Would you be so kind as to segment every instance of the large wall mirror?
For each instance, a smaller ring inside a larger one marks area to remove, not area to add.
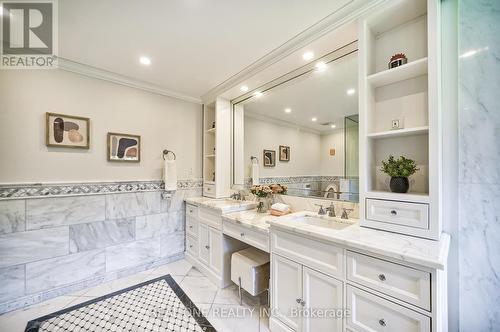
[[[255,183],[264,184],[279,183],[288,186],[287,195],[305,196],[358,202],[359,198],[358,171],[358,139],[357,52],[355,43],[335,51],[310,65],[298,69],[252,92],[233,100],[233,185],[248,187]]]

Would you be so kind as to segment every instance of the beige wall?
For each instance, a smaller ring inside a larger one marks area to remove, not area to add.
[[[259,159],[261,177],[284,176],[321,175],[334,175],[343,176],[344,160],[344,144],[343,129],[339,129],[332,133],[327,135],[321,135],[275,122],[266,121],[249,116],[245,116],[244,125],[244,143],[245,177],[250,177],[250,156],[257,156]],[[263,167],[262,157],[263,149],[276,150],[276,167]],[[291,150],[289,162],[280,162],[278,153],[280,145],[290,146]],[[336,149],[336,155],[332,157],[328,155],[330,147]]]
[[[185,102],[112,83],[58,70],[19,70],[17,71],[1,71],[0,77],[0,183],[29,182],[115,181],[140,180],[161,180],[162,149],[172,149],[177,155],[179,179],[201,178],[201,127],[202,119],[201,106],[193,103]],[[45,146],[45,112],[51,112],[82,116],[91,118],[91,145],[89,150],[58,148],[49,148]],[[106,156],[106,136],[109,131],[141,135],[141,163],[130,163],[108,162]]]

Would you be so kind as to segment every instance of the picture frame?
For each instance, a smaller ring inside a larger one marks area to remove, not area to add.
[[[139,135],[119,133],[112,132],[108,132],[107,137],[107,160],[111,162],[140,162],[141,156],[141,136]]]
[[[56,113],[46,112],[45,121],[45,142],[47,147],[73,148],[80,149],[90,149],[90,118],[78,116]]]
[[[290,161],[290,147],[288,146],[284,146],[280,145],[279,148],[279,160],[282,161],[286,162]]]
[[[275,167],[276,163],[276,151],[274,150],[263,150],[263,166],[266,167]]]

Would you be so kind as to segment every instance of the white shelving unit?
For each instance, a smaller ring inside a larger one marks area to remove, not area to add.
[[[224,166],[230,165],[230,101],[219,98],[215,101],[204,105],[203,118],[203,176],[204,180],[203,187],[203,195],[212,198],[228,197],[230,189],[230,169]]]
[[[404,0],[396,2],[388,2],[361,20],[359,27],[359,62],[360,148],[360,209],[361,225],[363,226],[437,240],[441,233],[441,160],[441,126],[439,112],[439,26],[439,0]],[[410,178],[410,190],[408,194],[391,193],[389,187],[389,177],[380,171],[381,161],[388,158],[391,153],[397,158],[401,155],[415,160],[420,170]],[[396,68],[388,69],[388,64],[391,56],[398,53],[404,53],[408,59],[408,63]],[[403,128],[391,130],[392,120],[399,120]]]

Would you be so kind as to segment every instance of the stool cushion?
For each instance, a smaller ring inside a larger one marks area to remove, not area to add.
[[[239,278],[241,278],[241,287],[253,296],[257,295],[268,288],[269,279],[270,273],[269,254],[254,247],[251,247],[246,249],[233,253],[231,259],[231,280],[238,285],[239,283]]]

